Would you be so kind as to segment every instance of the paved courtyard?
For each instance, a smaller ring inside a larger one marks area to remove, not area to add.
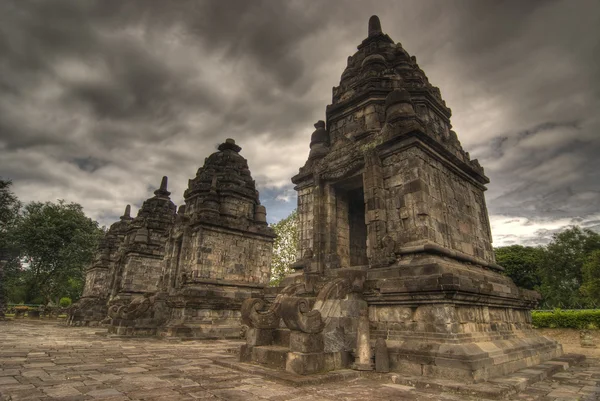
[[[135,339],[109,338],[95,334],[103,329],[66,327],[54,322],[18,320],[11,322],[0,322],[0,400],[183,400],[366,400],[482,400],[482,397],[456,394],[438,389],[417,389],[407,386],[360,377],[325,384],[297,387],[267,380],[261,376],[245,373],[218,365],[213,360],[232,357],[230,350],[240,344],[233,341],[166,341],[155,339]],[[600,360],[594,354],[583,364],[557,374],[552,378],[537,383],[509,398],[515,400],[600,400]]]

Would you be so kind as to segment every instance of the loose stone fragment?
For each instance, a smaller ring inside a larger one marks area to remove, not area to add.
[[[381,338],[376,340],[375,349],[375,368],[376,372],[381,373],[386,373],[390,371],[388,350],[387,345],[385,340]]]

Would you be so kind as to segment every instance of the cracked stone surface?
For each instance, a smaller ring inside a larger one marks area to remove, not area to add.
[[[444,400],[479,400],[483,398],[447,393],[436,390],[424,390],[398,384],[384,383],[362,378],[313,386],[295,387],[270,381],[260,376],[245,373],[215,365],[211,359],[232,355],[227,351],[240,345],[239,341],[226,340],[218,341],[213,340],[173,342],[156,339],[112,338],[95,335],[101,329],[82,327],[67,327],[52,321],[22,321],[0,322],[0,401],[17,400],[231,400]],[[583,364],[557,374],[552,379],[539,382],[509,398],[515,400],[600,400],[600,360],[592,357]]]

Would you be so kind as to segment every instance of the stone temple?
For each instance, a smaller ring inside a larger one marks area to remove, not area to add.
[[[110,287],[109,316],[113,316],[119,307],[129,304],[133,298],[157,290],[157,283],[162,273],[162,266],[168,234],[175,221],[176,205],[170,200],[170,193],[167,189],[168,177],[163,177],[159,188],[154,192],[154,196],[144,201],[136,217],[129,223],[120,252],[116,270]]]
[[[131,303],[111,309],[111,325],[108,332],[124,335],[153,335],[204,338],[239,338],[241,329],[241,304],[246,299],[261,296],[270,279],[270,267],[274,233],[267,225],[265,207],[260,204],[259,197],[246,160],[239,153],[242,148],[229,139],[218,147],[218,151],[207,158],[193,179],[189,180],[188,189],[184,192],[185,205],[180,207],[174,222],[170,227],[164,246],[164,253],[156,252],[156,263],[161,263],[162,269],[147,266],[153,272],[160,272],[146,280],[147,286],[140,289],[144,293],[130,299]],[[149,262],[147,258],[136,271]],[[124,272],[121,280],[128,280]],[[150,288],[150,278],[155,280]]]
[[[123,242],[130,223],[132,219],[130,216],[130,206],[127,205],[125,212],[118,222],[111,225],[109,229],[101,240],[96,251],[94,260],[86,272],[86,276],[82,298],[70,308],[69,321],[69,325],[96,325],[107,316],[108,308],[107,304],[111,293],[110,289],[117,269],[120,248]]]
[[[292,179],[298,194],[299,238],[298,262],[294,264],[295,273],[284,279],[277,295],[245,300],[242,309],[243,323],[249,327],[240,357],[242,361],[255,362],[302,375],[350,367],[361,370],[373,369],[373,347],[391,371],[477,382],[540,363],[563,353],[560,345],[532,331],[530,309],[538,303],[538,293],[518,288],[496,263],[484,194],[488,180],[481,165],[464,151],[450,123],[451,111],[411,55],[382,31],[379,19],[375,15],[369,20],[368,35],[349,58],[339,85],[333,88],[333,101],[326,109],[326,121],[316,122],[307,162]]]
[[[162,263],[168,232],[174,223],[176,207],[170,199],[167,189],[167,177],[163,177],[160,188],[155,191],[153,196],[145,201],[134,219],[130,217],[130,205],[126,207],[124,215],[110,227],[98,247],[93,263],[86,272],[86,279],[82,298],[70,308],[69,325],[96,325],[114,313],[119,307],[129,303],[134,297],[157,290],[156,284],[162,273]]]

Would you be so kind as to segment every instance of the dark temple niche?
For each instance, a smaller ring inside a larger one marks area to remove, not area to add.
[[[554,341],[538,335],[532,330],[530,310],[539,302],[538,293],[518,288],[496,263],[484,194],[488,180],[481,165],[464,151],[450,123],[451,112],[414,58],[382,31],[379,19],[374,15],[369,22],[368,37],[359,45],[356,53],[349,57],[339,85],[333,88],[333,101],[326,109],[326,121],[317,122],[311,138],[309,159],[292,180],[298,195],[299,235],[298,261],[292,266],[295,272],[284,279],[277,290],[243,302],[242,321],[247,327],[245,344],[240,351],[240,361],[256,363],[304,375],[346,368],[373,370],[373,348],[377,342],[377,355],[387,355],[384,363],[391,371],[474,382],[506,374],[561,355],[562,347]]]

